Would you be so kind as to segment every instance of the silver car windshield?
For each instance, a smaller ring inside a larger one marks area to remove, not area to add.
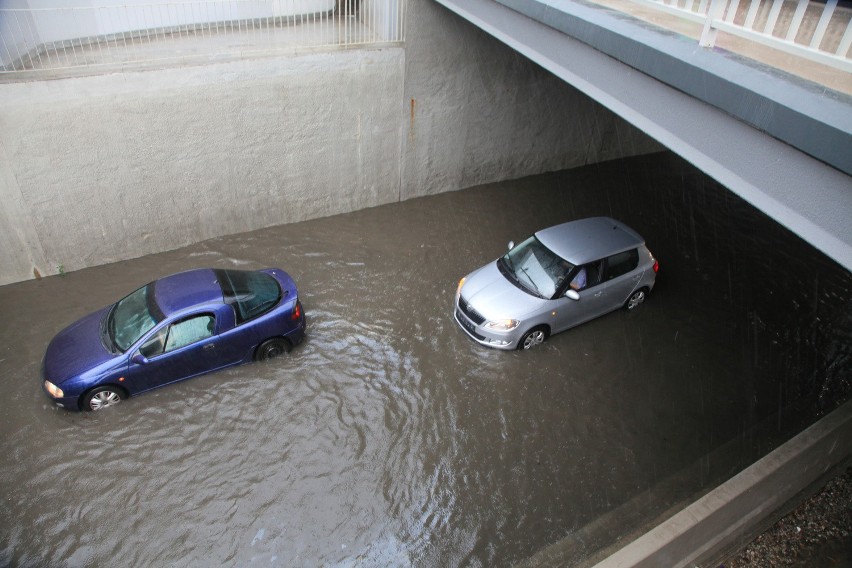
[[[522,243],[512,248],[501,260],[506,271],[524,289],[534,295],[548,299],[552,298],[572,269],[573,265],[552,252],[533,236]]]

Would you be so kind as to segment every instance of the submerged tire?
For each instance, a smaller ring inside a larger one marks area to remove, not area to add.
[[[289,341],[283,338],[273,338],[266,341],[259,346],[255,354],[255,361],[265,361],[289,352],[291,348]]]
[[[542,327],[536,327],[526,332],[522,337],[518,343],[518,350],[528,350],[541,344],[547,339],[548,335],[546,328]]]
[[[121,388],[109,385],[95,388],[84,396],[81,406],[83,410],[92,411],[98,411],[116,405],[128,396]]]

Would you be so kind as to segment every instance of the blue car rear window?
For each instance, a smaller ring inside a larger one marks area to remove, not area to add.
[[[261,272],[220,269],[216,269],[215,272],[219,283],[222,289],[224,301],[234,308],[237,325],[259,316],[269,311],[280,301],[282,294],[281,288],[276,280],[268,274]]]

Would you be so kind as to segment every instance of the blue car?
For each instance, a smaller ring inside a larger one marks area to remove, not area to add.
[[[304,338],[306,322],[295,283],[285,271],[276,268],[257,271],[221,269],[197,269],[165,277],[140,288],[114,304],[85,317],[58,333],[48,346],[42,366],[44,390],[57,405],[72,410],[99,410],[119,403],[122,399],[177,381],[253,360],[265,360],[287,352]]]

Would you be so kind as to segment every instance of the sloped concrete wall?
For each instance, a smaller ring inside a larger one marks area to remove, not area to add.
[[[171,249],[209,238],[379,205],[398,198],[400,148],[398,119],[404,54],[401,48],[371,51],[357,50],[60,80],[0,85],[0,183],[0,199],[5,203],[0,236],[4,242],[0,283],[32,278],[35,270],[43,275],[97,265]]]
[[[554,171],[617,158],[662,150],[662,146],[597,103],[487,34],[436,3],[413,0],[410,4],[406,33],[405,107],[402,197],[413,197],[549,171]]]
[[[406,17],[407,39],[403,47],[317,52],[140,71],[124,71],[93,76],[0,84],[0,241],[0,284],[138,257],[218,236],[357,210],[399,200],[657,150],[659,145],[580,93],[429,0],[411,0]]]

